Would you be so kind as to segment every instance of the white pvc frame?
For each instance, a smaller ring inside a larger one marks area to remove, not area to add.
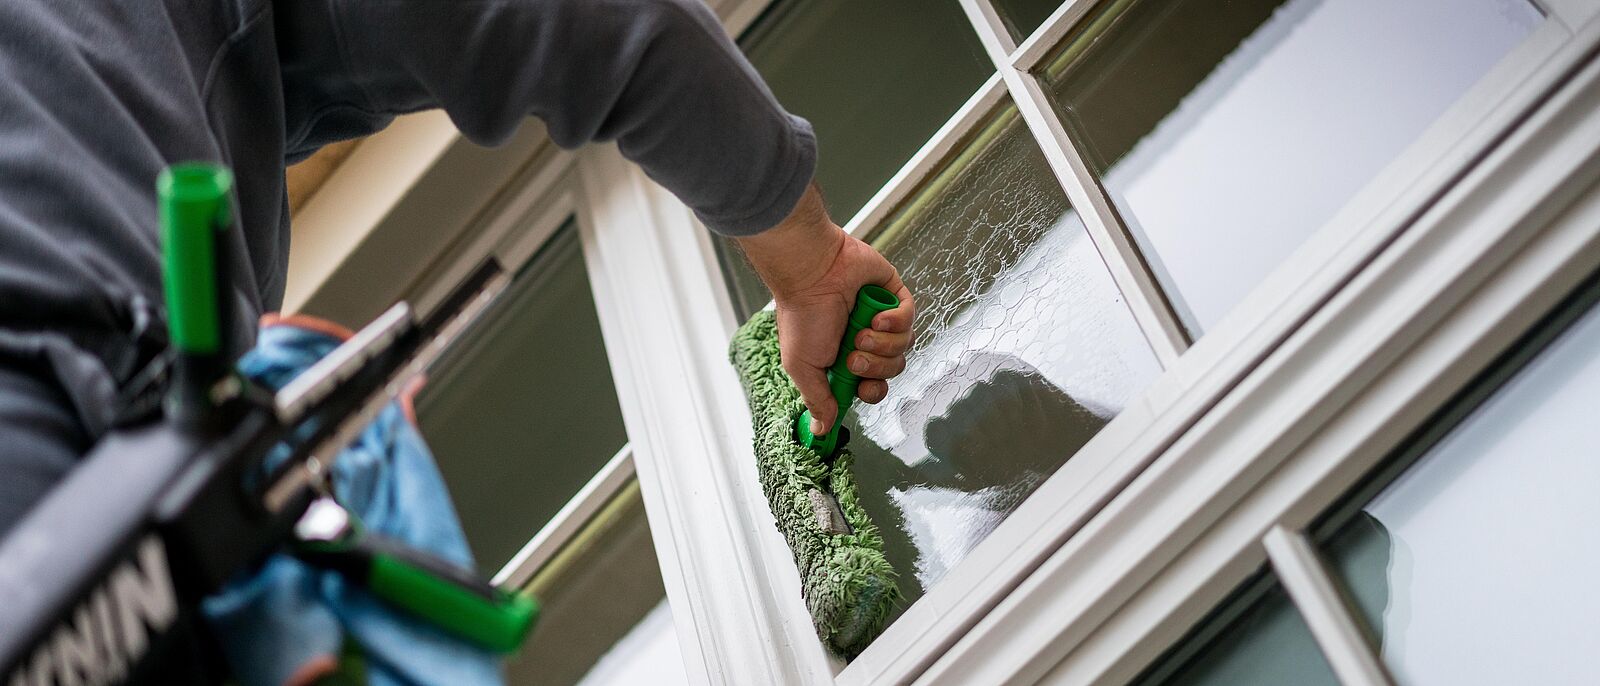
[[[1138,404],[1125,411],[1049,480],[958,568],[839,676],[842,683],[900,682],[913,679],[989,609],[1006,598],[1041,561],[1040,554],[1066,541],[1149,464],[1170,447],[1267,355],[1393,241],[1408,220],[1421,212],[1534,105],[1579,55],[1566,22],[1550,20],[1487,77],[1378,181],[1411,180],[1409,184],[1376,183],[1372,186],[1410,186],[1397,197],[1378,197],[1371,191],[1354,201],[1225,320],[1187,351],[1175,316],[1160,303],[1153,278],[1129,257],[1133,244],[1058,119],[1037,76],[1029,72],[1088,11],[1092,2],[1067,2],[1022,47],[1015,47],[993,7],[984,0],[961,0],[1003,82],[1107,262],[1167,371]],[[966,132],[948,127],[928,145],[933,148]],[[912,164],[926,164],[929,172],[934,163],[920,156]],[[863,215],[883,212],[870,204]]]
[[[1131,536],[1145,520],[1130,520],[1130,500],[1150,508],[1143,516],[1169,515],[1161,506],[1220,507],[1248,492],[1207,482],[1186,485],[1161,477],[1178,466],[1224,463],[1254,477],[1284,456],[1225,452],[1205,439],[1229,425],[1296,435],[1301,420],[1259,403],[1308,374],[1325,387],[1348,389],[1372,379],[1349,369],[1322,370],[1337,360],[1312,328],[1326,318],[1359,318],[1383,307],[1372,279],[1418,273],[1427,257],[1396,258],[1403,244],[1444,240],[1446,228],[1426,229],[1423,219],[1482,199],[1459,197],[1469,177],[1503,151],[1543,149],[1540,139],[1511,141],[1595,42],[1594,5],[1577,0],[1542,3],[1553,18],[1383,177],[1407,182],[1394,197],[1360,197],[1226,319],[1191,346],[1049,102],[1038,77],[1030,72],[1094,3],[1069,0],[1020,46],[1011,39],[988,0],[961,0],[997,71],[845,227],[863,237],[886,219],[993,109],[1010,96],[1094,240],[1166,372],[990,535],[964,563],[914,605],[848,668],[827,656],[813,635],[789,552],[778,535],[756,481],[743,396],[725,359],[725,346],[737,322],[709,239],[687,210],[606,145],[571,155],[546,148],[494,206],[473,239],[414,295],[425,304],[484,253],[527,257],[575,212],[631,444],[627,466],[637,472],[688,672],[696,681],[723,683],[1020,683],[1051,673],[1069,683],[1130,678],[1266,558],[1261,528],[1240,548],[1187,586],[1156,566],[1137,566],[1114,575],[1065,573],[1128,560],[1169,560],[1213,534],[1177,519],[1155,519],[1155,537]],[[603,472],[501,578],[526,577],[621,482]],[[754,20],[769,0],[728,0],[715,5],[735,33]],[[1427,274],[1486,279],[1495,266],[1453,255]],[[1531,188],[1515,187],[1523,199],[1549,197],[1557,178],[1547,173]],[[1324,645],[1350,664],[1361,664],[1334,627]],[[1301,575],[1295,602],[1317,609],[1314,576]],[[1360,472],[1361,460],[1347,454],[1333,462],[1339,475]],[[1127,608],[1130,593],[1156,609],[1158,622]],[[1272,518],[1293,535],[1309,516]],[[1324,478],[1316,492],[1331,498],[1342,482]],[[1390,357],[1401,352],[1393,337],[1374,342]],[[1500,241],[1510,241],[1509,218],[1499,216]],[[1510,203],[1520,198],[1506,190],[1484,195]]]
[[[1318,311],[1203,418],[917,680],[921,683],[1122,683],[1134,677],[1268,559],[1347,683],[1387,683],[1368,647],[1347,640],[1353,619],[1329,603],[1327,578],[1271,532],[1281,529],[1297,534],[1600,263],[1600,113],[1600,64],[1590,63],[1524,123],[1438,200],[1329,303]],[[1575,42],[1573,56],[1584,60],[1600,39],[1600,25],[1590,24]]]

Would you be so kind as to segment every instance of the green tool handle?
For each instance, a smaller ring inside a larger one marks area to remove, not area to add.
[[[421,617],[444,629],[486,648],[503,654],[515,651],[519,647],[537,619],[539,605],[531,596],[510,593],[483,582],[460,567],[397,545],[375,549],[366,582],[371,590],[386,601]]]
[[[795,432],[799,443],[824,457],[831,457],[839,447],[840,428],[845,414],[856,396],[861,379],[848,369],[848,357],[856,348],[855,341],[860,331],[870,327],[874,317],[879,313],[897,308],[900,302],[896,295],[881,286],[869,285],[858,290],[855,307],[851,310],[836,359],[828,371],[828,381],[838,408],[836,418],[825,435],[819,436],[813,435],[810,429],[811,414],[808,409],[797,418]]]
[[[298,557],[312,564],[337,570],[349,578],[366,586],[386,603],[411,613],[449,632],[494,652],[509,653],[518,648],[537,620],[539,609],[537,601],[530,596],[505,591],[481,580],[464,568],[387,538],[363,532],[346,539],[332,542],[304,542],[295,550]]]
[[[177,356],[174,381],[167,408],[178,419],[204,416],[210,405],[207,394],[209,387],[229,371],[223,327],[229,301],[223,286],[225,266],[219,252],[226,243],[221,238],[232,223],[231,193],[234,181],[231,173],[224,166],[208,163],[184,163],[166,168],[157,179],[158,208],[163,259],[162,267],[169,339]]]

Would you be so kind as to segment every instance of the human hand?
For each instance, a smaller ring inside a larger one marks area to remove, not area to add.
[[[829,430],[847,408],[838,408],[827,382],[827,370],[836,359],[850,310],[862,285],[881,285],[900,298],[900,307],[875,315],[870,328],[861,330],[855,341],[857,349],[847,359],[848,367],[862,379],[856,394],[865,402],[876,403],[888,396],[888,380],[903,371],[914,318],[914,300],[894,267],[868,244],[848,235],[828,218],[816,189],[811,189],[784,223],[756,236],[739,239],[743,250],[774,295],[783,367],[795,383],[813,419],[812,433],[819,435]]]

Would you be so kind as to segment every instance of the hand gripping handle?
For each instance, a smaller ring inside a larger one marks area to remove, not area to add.
[[[838,450],[840,431],[844,416],[856,396],[861,379],[848,369],[848,355],[856,349],[855,340],[861,329],[870,328],[873,318],[879,313],[897,308],[901,302],[894,294],[881,286],[869,285],[858,290],[855,307],[850,312],[844,335],[835,361],[828,371],[828,381],[838,408],[836,419],[825,435],[817,436],[812,434],[810,428],[811,415],[808,409],[796,419],[795,436],[800,443],[825,458],[830,457]]]

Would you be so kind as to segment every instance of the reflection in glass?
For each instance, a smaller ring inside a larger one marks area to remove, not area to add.
[[[938,581],[1159,372],[1155,360],[1098,255],[1015,111],[1007,102],[872,241],[899,269],[918,301],[916,341],[888,399],[876,407],[860,404],[850,420],[862,503],[884,531],[890,562],[901,572],[901,587],[909,601]]]
[[[507,683],[516,686],[618,686],[647,683],[668,686],[688,683],[636,480],[631,482],[608,503],[525,587],[542,603],[540,620],[521,651],[507,662]]]
[[[812,122],[819,144],[817,179],[834,220],[845,223],[949,119],[994,70],[956,0],[779,0],[740,38],[740,45],[786,109]],[[741,320],[765,305],[771,297],[730,240],[715,241]]]
[[[1593,587],[1600,574],[1600,501],[1595,492],[1600,480],[1600,424],[1593,419],[1600,400],[1600,312],[1589,312],[1570,327],[1432,446],[1423,445],[1414,465],[1363,506],[1363,512],[1329,541],[1328,554],[1374,631],[1382,636],[1382,654],[1398,681],[1417,684],[1600,684],[1600,666],[1588,658],[1600,644],[1600,594]],[[1592,305],[1598,294],[1592,289],[1570,313]]]
[[[1400,154],[1543,19],[1538,9],[1528,0],[1181,0],[1156,2],[1107,1],[1046,65],[1045,72],[1063,116],[1180,313],[1195,331],[1212,326]]]
[[[416,401],[420,429],[435,453],[480,569],[492,572],[511,558],[627,441],[575,228],[569,224],[519,272],[513,284],[437,366]]]
[[[1264,577],[1247,584],[1134,682],[1140,686],[1323,686],[1335,686],[1339,683],[1316,644],[1307,626],[1274,577]]]

